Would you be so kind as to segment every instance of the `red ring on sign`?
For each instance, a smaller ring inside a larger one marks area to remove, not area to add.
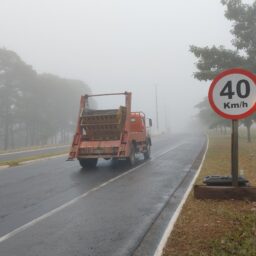
[[[255,86],[256,86],[256,76],[252,73],[246,70],[239,68],[233,68],[222,72],[218,75],[215,78],[212,82],[209,89],[208,96],[209,101],[211,106],[216,113],[223,117],[227,119],[231,119],[235,120],[239,119],[243,119],[249,116],[255,112],[256,110],[256,101],[255,103],[248,111],[242,114],[238,115],[233,115],[227,114],[218,109],[213,100],[213,91],[215,86],[219,80],[228,75],[233,74],[240,74],[244,75],[248,77],[253,81]]]

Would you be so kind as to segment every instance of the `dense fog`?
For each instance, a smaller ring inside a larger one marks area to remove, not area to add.
[[[230,30],[232,25],[224,16],[224,8],[220,1],[194,0],[190,1],[150,0],[131,0],[127,1],[113,0],[57,0],[53,1],[47,0],[2,0],[0,11],[0,48],[15,52],[39,77],[45,74],[52,74],[58,78],[76,81],[74,85],[68,85],[69,89],[63,89],[66,93],[54,92],[56,104],[51,105],[52,110],[61,112],[60,103],[64,105],[72,105],[73,113],[67,113],[67,122],[75,122],[76,116],[74,102],[79,103],[79,94],[91,92],[96,93],[110,93],[131,91],[133,95],[132,110],[137,111],[141,110],[153,119],[155,132],[169,131],[174,132],[194,129],[190,124],[195,123],[197,111],[195,106],[207,96],[209,82],[200,82],[193,77],[196,59],[189,49],[190,45],[204,46],[221,45],[232,48]],[[159,129],[156,129],[156,99],[158,103]],[[61,119],[65,118],[66,108],[62,107]],[[74,93],[67,93],[71,88],[76,88]],[[51,136],[40,143],[48,142]],[[62,90],[60,85],[57,90]],[[74,116],[73,120],[68,115]],[[243,1],[249,3],[253,1]]]

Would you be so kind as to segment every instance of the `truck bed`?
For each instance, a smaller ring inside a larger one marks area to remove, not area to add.
[[[83,140],[92,140],[96,141],[109,140],[120,140],[121,133],[124,127],[126,116],[126,107],[120,106],[120,109],[94,110],[90,109],[82,112],[81,117],[81,121],[80,125],[84,131]]]

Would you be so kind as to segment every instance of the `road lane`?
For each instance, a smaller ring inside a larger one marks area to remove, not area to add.
[[[202,147],[204,139],[201,137],[182,136],[171,139],[166,138],[154,142],[153,159],[137,169],[137,170],[94,192],[70,206],[0,244],[0,255],[22,255],[22,247],[26,248],[26,255],[125,255],[129,255],[135,247],[179,182],[189,170],[190,166]],[[40,163],[30,165],[26,168],[16,167],[10,178],[9,173],[10,169],[0,173],[0,201],[1,205],[0,214],[0,228],[1,236],[55,208],[118,175],[127,172],[128,167],[124,165],[116,169],[111,168],[106,162],[102,162],[100,167],[91,171],[82,171],[76,162],[63,163],[58,159],[46,162],[44,166]],[[160,157],[156,157],[163,152],[176,144],[177,148]],[[43,248],[40,241],[44,241],[48,248]],[[71,248],[69,241],[73,236]],[[55,246],[54,254],[52,250]]]
[[[42,215],[81,194],[82,194],[116,176],[121,174],[129,169],[129,166],[121,163],[117,168],[112,168],[110,161],[101,161],[97,169],[83,171],[77,161],[67,162],[65,157],[55,159],[44,160],[23,166],[19,166],[0,171],[0,236],[1,236],[28,222],[32,219],[36,218]],[[152,149],[152,156],[159,154],[172,146],[178,145],[182,139],[182,135],[175,137],[160,137],[154,138],[154,145]]]

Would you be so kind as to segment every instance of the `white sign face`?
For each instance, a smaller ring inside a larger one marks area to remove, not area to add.
[[[246,117],[250,115],[255,111],[256,105],[256,77],[251,73],[245,70],[239,69],[232,69],[223,72],[214,79],[211,85],[209,92],[209,100],[212,107],[214,111],[220,115],[225,118],[232,119],[241,119]]]

